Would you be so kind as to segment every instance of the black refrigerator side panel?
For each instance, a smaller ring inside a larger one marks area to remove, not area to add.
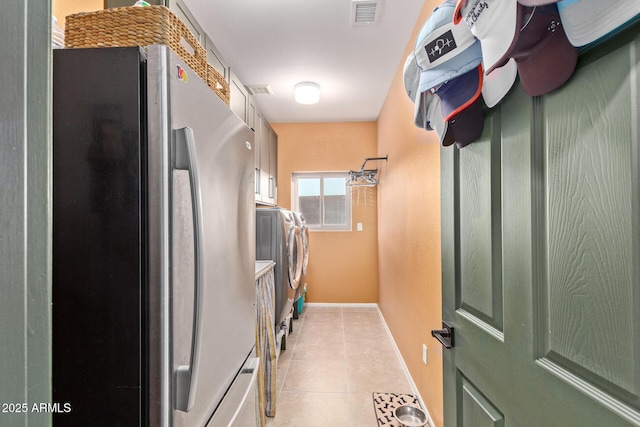
[[[53,63],[54,133],[53,158],[53,401],[59,403],[61,410],[52,417],[55,426],[136,426],[145,424],[146,405],[145,322],[145,219],[144,184],[145,179],[144,108],[141,102],[144,88],[143,58],[138,48],[55,50]]]

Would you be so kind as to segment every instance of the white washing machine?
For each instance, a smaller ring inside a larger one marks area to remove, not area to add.
[[[256,260],[270,260],[275,261],[274,273],[275,283],[275,326],[277,330],[292,313],[296,292],[300,284],[303,267],[303,245],[301,231],[296,222],[292,212],[281,208],[257,208],[256,213]]]

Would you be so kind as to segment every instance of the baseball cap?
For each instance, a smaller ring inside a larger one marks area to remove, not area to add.
[[[414,104],[414,124],[418,127],[431,131],[435,130],[438,138],[445,147],[454,144],[452,133],[448,131],[448,123],[444,121],[440,104],[440,99],[429,91],[423,92],[418,92],[419,76],[419,70],[416,63],[414,55],[412,51],[408,56],[405,62],[403,76],[405,90],[408,96]]]
[[[458,25],[463,20],[474,36],[478,38],[480,42],[485,72],[487,74],[497,67],[504,65],[504,56],[515,44],[516,22],[517,4],[516,0],[458,0],[456,6],[453,19],[454,24]]]
[[[577,49],[567,40],[556,4],[533,7],[527,7],[517,3],[517,19],[519,31],[515,34],[516,45],[505,55],[516,60],[520,80],[524,91],[531,96],[539,96],[551,92],[565,83],[572,76],[577,60]]]
[[[425,129],[430,130],[435,130],[438,137],[443,146],[450,146],[456,141],[453,133],[450,129],[449,123],[444,120],[442,111],[440,98],[429,91],[420,93],[423,99],[422,103],[426,106],[426,115],[425,120],[426,124]]]
[[[540,6],[553,3],[556,3],[560,0],[518,0],[519,3],[525,6],[531,7]]]
[[[459,147],[463,147],[478,139],[482,133],[484,122],[481,97],[483,82],[483,68],[479,64],[476,68],[445,83],[436,90],[435,94],[440,98],[443,117],[445,121],[449,122],[449,129]]]
[[[420,92],[418,91],[419,77],[419,71],[415,62],[415,58],[413,53],[410,53],[406,58],[403,71],[403,82],[407,95],[414,104],[414,122],[416,126],[421,128],[425,127],[424,119],[425,113],[421,100]]]
[[[604,36],[640,14],[640,1],[636,0],[561,0],[557,5],[567,37],[571,44],[577,47],[588,44]]]
[[[517,65],[515,59],[509,59],[507,63],[503,66],[495,69],[489,74],[484,76],[484,81],[482,89],[482,96],[487,107],[491,108],[498,104],[511,89],[517,77]]]
[[[435,9],[422,27],[416,40],[414,53],[417,65],[420,70],[419,85],[418,90],[422,92],[429,90],[477,67],[482,62],[482,51],[479,43],[467,27],[454,25],[452,21],[456,5],[455,0],[446,0]]]

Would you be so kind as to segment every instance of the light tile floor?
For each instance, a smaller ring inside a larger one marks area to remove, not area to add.
[[[267,419],[267,427],[324,427],[331,426],[378,427],[371,397],[373,392],[414,393],[376,306],[375,307],[305,306],[302,314],[293,323],[293,331],[287,338],[287,347],[278,359],[276,417]]]

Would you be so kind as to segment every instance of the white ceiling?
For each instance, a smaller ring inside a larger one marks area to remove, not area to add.
[[[270,85],[274,93],[270,95],[255,95],[254,99],[259,109],[270,122],[324,122],[376,120],[399,64],[404,61],[403,54],[425,0],[379,0],[377,23],[351,25],[352,0],[183,0],[233,71],[244,85]],[[300,81],[315,81],[321,88],[320,103],[313,105],[301,105],[294,102],[293,86]]]

